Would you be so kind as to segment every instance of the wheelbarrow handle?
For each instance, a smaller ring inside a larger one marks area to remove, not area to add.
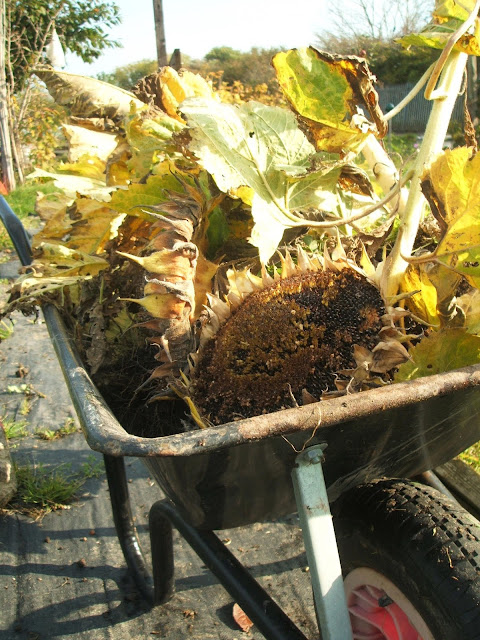
[[[25,266],[31,264],[32,260],[32,253],[30,243],[30,239],[22,223],[10,207],[3,195],[0,195],[0,218],[2,221],[13,244],[21,263]]]

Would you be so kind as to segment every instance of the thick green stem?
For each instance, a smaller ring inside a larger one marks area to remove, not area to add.
[[[404,258],[411,255],[424,207],[425,200],[421,191],[421,176],[435,154],[439,153],[442,149],[456,99],[460,90],[467,58],[466,54],[458,52],[452,52],[445,64],[438,87],[431,96],[434,102],[420,150],[415,165],[409,195],[401,221],[396,242],[392,251],[385,262],[381,280],[381,289],[386,298],[391,298],[397,294],[403,276],[408,265]]]

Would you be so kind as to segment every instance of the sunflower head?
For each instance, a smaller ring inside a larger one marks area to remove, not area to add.
[[[207,338],[196,355],[189,382],[187,393],[200,415],[213,424],[220,424],[236,419],[270,412],[321,398],[324,392],[337,390],[338,372],[355,368],[354,345],[370,350],[377,344],[385,308],[377,288],[353,269],[331,270],[305,270],[292,264],[283,271],[289,274],[263,286],[261,279],[254,279],[246,272],[230,278],[237,286],[230,286],[230,305],[217,299],[211,306],[212,324],[206,327]],[[250,291],[243,299],[241,292],[247,283]]]

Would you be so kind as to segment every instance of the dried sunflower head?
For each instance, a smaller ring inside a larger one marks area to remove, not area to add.
[[[370,350],[376,346],[385,308],[378,290],[362,276],[352,269],[344,269],[339,272],[330,270],[300,272],[276,281],[262,289],[251,292],[211,339],[207,340],[200,350],[195,366],[191,372],[188,394],[200,414],[213,424],[220,424],[236,419],[270,412],[303,403],[305,398],[319,398],[327,391],[335,391],[339,371],[355,368],[354,344]]]

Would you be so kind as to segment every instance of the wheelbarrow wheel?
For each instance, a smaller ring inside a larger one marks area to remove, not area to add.
[[[354,639],[371,637],[377,640],[480,640],[480,523],[464,509],[435,490],[406,480],[383,480],[359,486],[347,492],[336,501],[332,508]]]

